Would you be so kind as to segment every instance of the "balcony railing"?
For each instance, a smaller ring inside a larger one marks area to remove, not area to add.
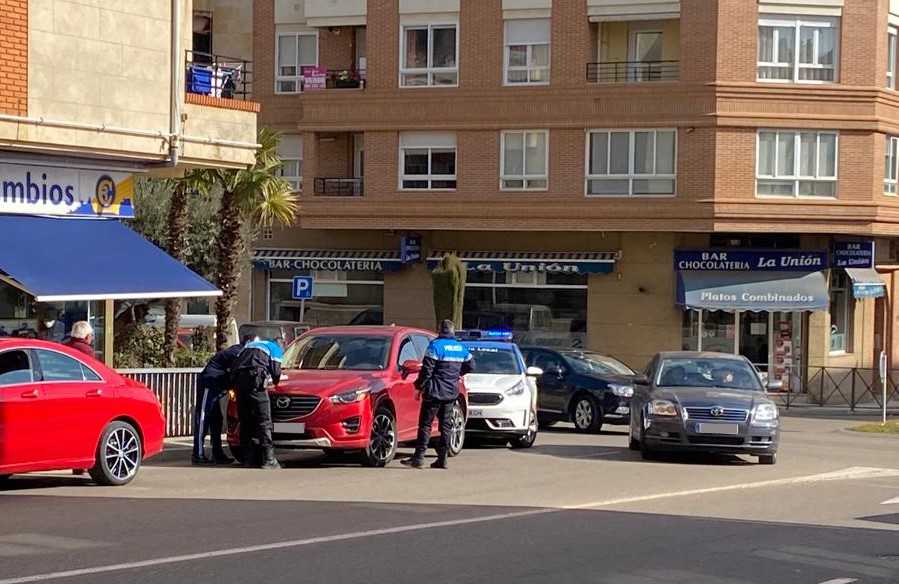
[[[365,69],[353,69],[351,70],[329,70],[327,78],[327,88],[332,89],[364,89],[365,85],[366,75]]]
[[[662,81],[675,81],[679,79],[679,61],[645,61],[641,62],[599,62],[587,64],[587,81],[594,83],[632,83]]]
[[[186,54],[186,62],[185,89],[189,93],[229,99],[240,99],[245,100],[252,94],[252,62],[236,58],[188,50]]]
[[[322,196],[332,196],[359,197],[363,196],[364,190],[364,178],[359,178],[318,177],[314,179],[314,189],[315,195]]]

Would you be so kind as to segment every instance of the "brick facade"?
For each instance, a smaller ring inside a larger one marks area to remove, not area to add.
[[[23,116],[27,115],[28,77],[28,0],[0,0],[0,114]]]

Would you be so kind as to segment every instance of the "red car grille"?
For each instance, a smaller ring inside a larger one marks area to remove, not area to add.
[[[272,417],[274,421],[284,421],[306,416],[312,413],[318,406],[321,400],[318,396],[309,396],[303,395],[295,396],[271,395]]]

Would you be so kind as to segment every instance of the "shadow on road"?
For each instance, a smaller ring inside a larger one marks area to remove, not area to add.
[[[667,464],[718,466],[746,466],[754,463],[736,456],[699,453],[663,453],[657,454],[658,459],[650,461],[643,460],[641,454],[626,447],[579,445],[542,445],[538,443],[529,449],[513,451],[517,454],[525,456],[530,455],[552,456],[559,458],[583,460],[596,460],[650,464]]]

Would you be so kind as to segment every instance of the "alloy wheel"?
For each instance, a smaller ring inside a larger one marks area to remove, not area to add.
[[[458,452],[462,450],[464,439],[464,434],[465,418],[461,408],[457,405],[454,405],[451,416],[452,430],[449,442],[450,448],[453,452]]]
[[[592,424],[594,416],[593,406],[588,399],[582,399],[577,404],[575,410],[575,423],[578,428],[587,428]]]
[[[138,438],[129,428],[119,427],[108,435],[104,448],[104,461],[110,473],[116,480],[123,481],[130,478],[136,473],[140,463],[140,443]]]
[[[385,461],[389,459],[395,448],[396,442],[396,436],[392,420],[389,415],[382,413],[378,413],[373,420],[369,450],[379,461]]]

